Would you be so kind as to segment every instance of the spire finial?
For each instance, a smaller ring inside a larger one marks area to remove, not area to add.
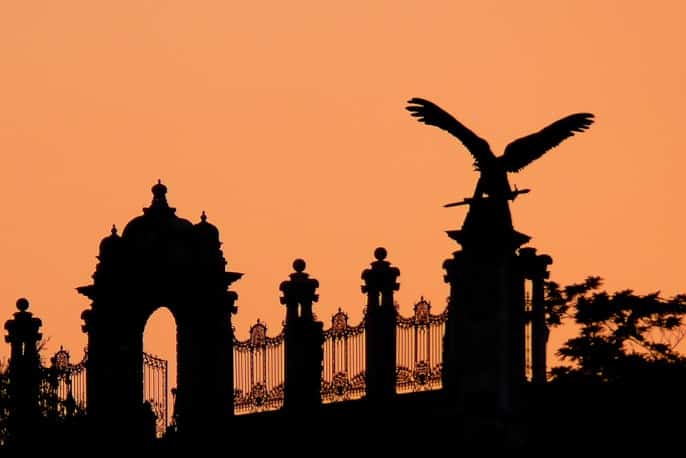
[[[152,187],[153,199],[152,203],[152,207],[168,207],[166,198],[167,188],[163,183],[162,185],[161,179],[158,179],[158,182]]]
[[[200,216],[201,222],[206,222],[207,218],[206,212],[203,210],[201,214],[201,218]]]
[[[115,224],[113,224],[111,229],[111,233],[113,236],[117,236],[118,235],[117,233],[117,229]]]

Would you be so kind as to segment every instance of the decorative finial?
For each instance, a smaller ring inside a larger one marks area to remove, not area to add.
[[[159,198],[163,198],[167,192],[167,188],[158,178],[158,182],[152,187],[152,191],[154,196]]]
[[[200,216],[201,222],[206,222],[207,218],[206,212],[203,210],[201,214],[201,218]]]
[[[153,194],[152,207],[155,208],[168,208],[167,200],[166,199],[167,187],[162,183],[159,178],[158,181],[151,189]]]
[[[17,309],[23,312],[27,310],[29,306],[29,301],[25,298],[21,298],[17,300],[16,305]]]
[[[113,224],[111,229],[111,233],[113,236],[117,236],[118,235],[117,233],[117,229],[115,224]]]
[[[387,256],[387,251],[384,247],[379,247],[375,249],[374,254],[375,258],[380,261],[384,260]]]
[[[305,270],[306,266],[306,262],[302,259],[298,258],[299,259],[294,260],[293,265],[294,270],[299,273],[303,272]]]

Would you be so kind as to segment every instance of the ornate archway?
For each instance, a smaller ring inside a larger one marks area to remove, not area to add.
[[[144,424],[149,414],[144,408],[142,363],[144,326],[150,315],[162,305],[170,310],[177,324],[177,387],[175,408],[178,430],[183,433],[206,432],[224,424],[233,413],[233,366],[231,313],[235,313],[236,292],[228,291],[229,285],[240,278],[243,274],[226,271],[218,230],[206,220],[204,212],[199,223],[195,225],[177,216],[166,200],[167,188],[159,181],[152,189],[153,197],[152,204],[143,210],[143,214],[130,221],[120,236],[113,226],[111,235],[102,240],[92,285],[77,288],[78,292],[92,299],[91,307],[82,313],[89,346],[87,410],[89,415],[101,431],[132,437],[145,429]]]

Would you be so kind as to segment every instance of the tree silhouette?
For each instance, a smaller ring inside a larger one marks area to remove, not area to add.
[[[0,360],[0,448],[6,443],[8,424],[8,420],[10,408],[9,389],[9,377],[8,364],[4,361]]]
[[[588,277],[583,283],[575,284],[563,288],[551,281],[547,286],[548,325],[559,325],[565,317],[572,318],[579,329],[579,335],[566,341],[557,352],[558,357],[573,364],[554,367],[551,371],[552,381],[595,383],[603,382],[618,383],[641,383],[649,379],[653,383],[665,376],[686,371],[686,358],[676,349],[686,333],[683,321],[686,310],[686,295],[678,295],[670,299],[662,299],[658,293],[639,295],[630,290],[624,290],[612,294],[600,290],[602,283],[600,277]]]

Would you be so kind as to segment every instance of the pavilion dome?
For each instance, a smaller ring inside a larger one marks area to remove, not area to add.
[[[174,238],[192,230],[193,224],[189,221],[175,215],[176,209],[169,206],[166,199],[167,187],[159,181],[152,188],[153,197],[151,206],[143,209],[144,214],[134,218],[126,225],[122,234],[122,238],[126,240],[139,240],[147,243],[166,238]]]
[[[217,227],[207,221],[207,216],[203,210],[201,217],[201,221],[194,226],[194,230],[197,238],[201,243],[210,244],[216,244],[217,248],[221,243],[219,239],[219,231]]]
[[[117,251],[121,241],[121,237],[118,235],[116,226],[113,224],[110,235],[102,239],[99,246],[99,259],[103,260],[110,257]]]

